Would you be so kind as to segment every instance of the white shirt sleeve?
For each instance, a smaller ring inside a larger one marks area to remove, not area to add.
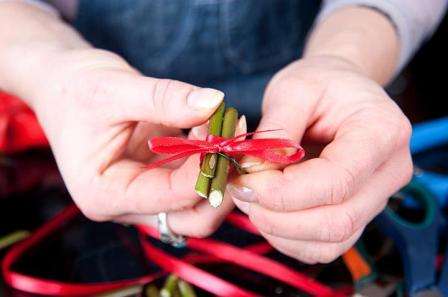
[[[427,40],[433,33],[443,17],[448,4],[448,0],[324,0],[322,8],[317,18],[317,22],[321,21],[329,14],[337,9],[351,5],[358,5],[371,7],[385,14],[394,24],[397,30],[400,40],[401,47],[400,52],[399,62],[397,66],[396,73],[400,71],[410,59],[425,40]]]

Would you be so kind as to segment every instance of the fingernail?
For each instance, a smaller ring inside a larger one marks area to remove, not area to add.
[[[242,134],[247,133],[247,124],[246,117],[243,115],[242,115],[239,120],[237,124],[237,129],[236,127],[237,134]]]
[[[242,200],[233,199],[235,204],[238,208],[239,209],[244,213],[248,215],[249,215],[251,204],[252,203],[241,201]]]
[[[264,163],[256,161],[255,161],[246,161],[240,164],[241,169],[242,168],[245,169],[255,168],[253,167],[259,166]]]
[[[228,184],[227,187],[229,194],[233,197],[239,200],[247,202],[253,202],[257,201],[256,192],[251,189],[247,187],[243,186],[239,186],[232,184]]]
[[[221,103],[224,98],[224,93],[220,91],[214,89],[208,88],[201,88],[193,91],[188,95],[187,100],[187,104],[194,109],[211,109],[217,106]]]

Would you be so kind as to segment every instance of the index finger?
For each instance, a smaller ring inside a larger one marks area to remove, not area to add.
[[[131,214],[155,214],[161,212],[167,212],[184,208],[190,207],[198,202],[200,198],[194,191],[195,180],[199,166],[199,156],[191,156],[179,167],[175,169],[163,168],[146,169],[144,164],[128,159],[118,161],[110,166],[101,174],[95,177],[93,182],[89,181],[90,188],[83,187],[82,192],[77,192],[74,197],[78,205],[86,216],[94,220],[108,220],[118,215]]]
[[[78,204],[86,215],[93,219],[103,220],[126,214],[152,214],[182,210],[195,205],[201,199],[194,190],[200,166],[199,155],[190,156],[180,167],[174,169],[170,168],[159,167],[148,170],[143,163],[137,162],[129,159],[125,159],[115,162],[95,179],[95,193],[90,193],[91,189],[87,189],[85,193],[92,197],[82,197]],[[237,126],[237,133],[246,133],[246,118],[242,116],[239,120]],[[205,135],[196,135],[199,131],[190,133],[190,139],[205,138],[206,130],[200,133]],[[202,130],[205,126],[197,128]]]
[[[278,170],[271,170],[243,175],[236,180],[237,184],[246,187],[254,192],[249,201],[256,202],[269,209],[280,211],[294,211],[324,205],[336,204],[340,203],[353,194],[374,171],[388,159],[395,147],[398,126],[385,128],[383,124],[373,125],[369,119],[356,118],[351,121],[347,121],[339,129],[331,143],[327,145],[318,158],[311,159],[301,163],[289,166],[282,171]],[[240,200],[244,200],[243,196]]]

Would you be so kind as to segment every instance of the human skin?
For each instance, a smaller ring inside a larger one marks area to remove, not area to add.
[[[204,124],[223,99],[223,92],[210,89],[203,89],[184,83],[167,79],[157,79],[143,76],[116,54],[93,48],[72,29],[53,15],[27,4],[10,1],[0,3],[0,88],[23,98],[36,113],[49,141],[65,183],[73,199],[84,214],[92,220],[101,221],[111,220],[124,223],[144,223],[154,225],[156,220],[154,215],[160,212],[169,212],[168,221],[173,231],[181,234],[198,237],[207,236],[217,228],[224,217],[234,206],[231,199],[227,199],[219,209],[210,208],[208,202],[196,195],[194,187],[199,165],[199,155],[188,158],[184,163],[173,164],[168,168],[146,169],[145,165],[154,159],[147,146],[148,138],[157,135],[181,135],[180,128],[189,128]],[[200,129],[194,129],[190,137],[202,137]],[[239,132],[245,132],[244,118],[239,124]]]
[[[393,28],[387,19],[379,13],[363,8],[348,8],[336,11],[313,30],[304,58],[289,65],[275,76],[266,90],[259,129],[283,128],[286,136],[298,141],[319,143],[326,146],[319,157],[283,169],[267,164],[252,166],[249,174],[236,179],[231,190],[235,202],[278,250],[305,262],[328,262],[352,245],[367,222],[384,207],[387,197],[407,181],[412,173],[408,146],[410,126],[403,114],[382,89],[381,85],[390,79],[396,60],[399,45]],[[180,135],[180,128],[200,127],[191,130],[190,138],[203,138],[203,124],[222,100],[223,94],[217,90],[199,88],[177,81],[144,77],[116,54],[93,48],[72,29],[54,16],[27,4],[10,1],[0,3],[0,88],[22,97],[35,111],[45,131],[65,182],[74,200],[86,216],[97,221],[110,220],[127,223],[144,223],[154,225],[154,215],[162,211],[169,211],[169,224],[175,233],[198,237],[208,236],[216,229],[233,206],[232,199],[227,198],[219,209],[212,208],[193,191],[200,158],[195,156],[166,168],[146,170],[144,164],[156,158],[147,149],[146,140],[153,135]],[[245,122],[241,119],[238,132],[245,132]],[[259,160],[245,160],[250,165]]]
[[[412,163],[409,150],[411,127],[408,120],[381,87],[391,79],[398,58],[399,44],[394,28],[387,18],[378,12],[363,7],[351,7],[336,11],[314,29],[309,39],[304,57],[281,70],[272,80],[266,90],[263,105],[263,115],[258,129],[282,129],[265,137],[287,137],[301,142],[310,153],[310,158],[303,162],[283,168],[248,158],[245,165],[252,173],[240,177],[228,187],[236,205],[245,213],[268,241],[279,251],[307,263],[331,262],[354,244],[361,234],[364,228],[386,205],[389,197],[409,181],[412,174]]]

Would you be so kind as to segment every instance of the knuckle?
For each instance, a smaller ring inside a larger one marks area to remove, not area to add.
[[[168,115],[168,111],[166,107],[167,103],[166,101],[169,100],[169,96],[168,91],[170,87],[174,80],[168,79],[157,79],[154,83],[152,90],[152,100],[151,105],[153,112],[159,114],[160,124],[166,125],[170,125],[170,117],[166,115]]]
[[[180,118],[175,111],[185,102],[185,98],[193,91],[195,87],[189,84],[181,82],[176,80],[170,79],[157,79],[154,84],[152,91],[152,105],[153,111],[159,114],[159,123],[168,126],[174,125],[174,121],[178,121]]]
[[[278,176],[275,179],[274,177],[272,182],[266,184],[266,188],[265,191],[267,199],[265,199],[267,206],[277,211],[282,212],[286,211],[291,209],[291,204],[286,196],[285,189],[284,191],[285,184],[284,180]]]
[[[331,193],[333,194],[332,198],[333,204],[337,204],[341,203],[347,199],[350,194],[353,187],[355,183],[355,177],[353,173],[352,174],[350,170],[343,168],[341,168],[341,172],[339,182],[335,192]]]
[[[355,175],[349,170],[339,165],[337,166],[333,166],[335,169],[334,176],[338,177],[334,179],[332,184],[330,182],[327,196],[328,198],[328,204],[333,205],[339,204],[343,202],[348,198],[355,183]]]
[[[412,133],[412,126],[409,120],[403,115],[404,116],[401,116],[396,125],[397,127],[397,141],[398,145],[406,145],[409,143]]]
[[[404,164],[403,175],[401,183],[402,183],[402,186],[407,184],[411,181],[413,174],[413,164],[409,156],[409,160]]]
[[[329,216],[325,223],[323,228],[321,228],[321,240],[328,242],[335,242],[340,243],[345,241],[350,238],[350,237],[355,231],[355,219],[353,215],[347,211],[342,211],[337,217],[333,216]]]
[[[412,132],[412,126],[410,122],[407,117],[403,114],[399,108],[394,105],[392,108],[386,111],[378,111],[374,116],[370,115],[374,121],[378,123],[383,123],[380,125],[375,125],[369,126],[370,131],[376,140],[388,145],[392,145],[397,148],[400,148],[404,146],[408,145]]]
[[[414,170],[412,159],[412,158],[409,151],[406,151],[405,161],[401,163],[401,167],[398,175],[397,182],[397,187],[402,187],[410,182],[413,176]]]
[[[340,220],[339,225],[336,225],[337,232],[338,230],[339,236],[335,238],[334,238],[336,242],[343,242],[347,240],[352,236],[356,229],[356,219],[352,213],[353,212],[347,211],[342,211],[340,214]]]
[[[318,237],[321,241],[328,242],[335,240],[335,237],[337,237],[337,235],[334,231],[333,229],[334,227],[332,222],[335,219],[328,217],[318,229],[317,229],[319,233],[318,232]]]

